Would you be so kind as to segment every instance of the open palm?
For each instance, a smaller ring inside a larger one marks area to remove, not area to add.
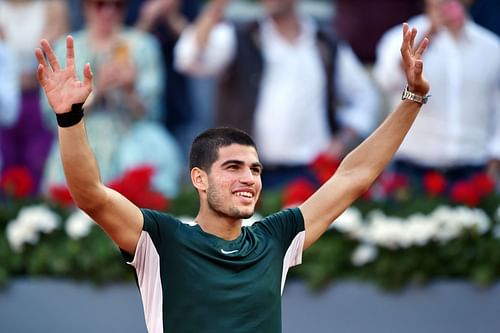
[[[401,47],[401,53],[403,66],[408,85],[410,91],[419,95],[423,96],[427,95],[429,88],[429,83],[423,76],[423,63],[422,56],[429,43],[429,39],[424,38],[416,49],[414,47],[415,38],[417,34],[417,30],[414,28],[410,30],[408,23],[403,23],[403,41]]]
[[[48,99],[48,101],[54,112],[59,114],[69,112],[73,104],[84,103],[88,97],[92,90],[92,73],[90,69],[90,64],[85,64],[83,72],[84,78],[83,82],[79,80],[76,72],[73,37],[69,36],[66,39],[66,68],[61,68],[52,48],[47,40],[41,40],[41,48],[36,48],[35,53],[39,63],[37,73],[38,79]],[[44,53],[46,54],[49,64],[45,61]]]

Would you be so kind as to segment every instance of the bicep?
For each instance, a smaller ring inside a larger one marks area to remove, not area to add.
[[[132,255],[135,253],[136,248],[142,229],[144,221],[143,215],[140,209],[125,197],[116,191],[103,186],[102,197],[103,195],[102,203],[94,209],[86,212],[96,223],[100,225],[117,246]]]
[[[305,202],[299,207],[302,213],[304,219],[305,233],[306,234],[304,248],[305,249],[312,245],[328,228],[332,222],[345,211],[360,194],[360,187],[352,178],[342,174],[336,174],[329,180]]]

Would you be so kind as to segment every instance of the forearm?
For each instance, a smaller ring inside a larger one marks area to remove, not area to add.
[[[374,132],[345,158],[341,164],[337,172],[351,174],[355,173],[358,180],[362,187],[368,188],[384,169],[393,157],[417,116],[420,109],[421,105],[415,102],[409,101],[402,101],[399,105]]]
[[[85,127],[84,120],[73,126],[65,128],[58,127],[58,133],[60,145],[60,152],[67,184],[76,205],[85,211],[90,211],[103,202],[102,198],[104,193],[96,160],[88,142]]]

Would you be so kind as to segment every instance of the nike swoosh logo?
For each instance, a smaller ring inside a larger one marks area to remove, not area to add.
[[[226,255],[228,254],[232,254],[238,252],[238,250],[227,251],[223,249],[219,250],[221,251],[221,253]]]

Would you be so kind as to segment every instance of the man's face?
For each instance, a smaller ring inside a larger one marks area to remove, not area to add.
[[[262,4],[267,14],[271,16],[280,16],[291,12],[294,10],[295,2],[297,0],[261,0]]]
[[[465,10],[463,4],[458,0],[426,0],[426,9],[428,14],[434,22],[436,22],[440,25],[442,25],[449,29],[453,30],[457,30],[461,29],[465,21]]]
[[[255,207],[262,188],[261,178],[262,166],[259,161],[257,153],[254,147],[236,144],[220,148],[218,152],[218,158],[212,165],[208,174],[207,201],[209,208],[221,216],[242,219],[251,217],[254,213]]]
[[[122,22],[125,12],[127,3],[127,0],[84,0],[84,6],[87,22],[94,24],[98,26],[103,29],[108,30],[114,28],[118,24]]]

